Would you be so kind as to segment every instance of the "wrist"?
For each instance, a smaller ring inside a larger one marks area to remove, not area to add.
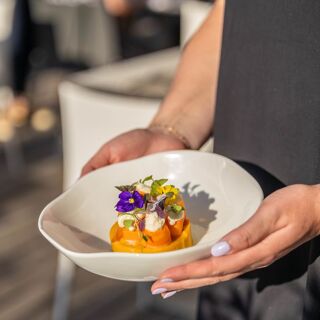
[[[152,138],[152,152],[166,151],[173,150],[181,150],[186,149],[183,143],[175,137],[171,135],[166,134],[160,131],[150,128],[146,128],[144,129]]]
[[[175,141],[179,141],[180,144],[183,149],[193,149],[188,138],[183,135],[180,131],[173,126],[168,125],[164,124],[160,124],[154,123],[149,126],[148,129],[150,132],[159,133],[165,136],[172,137]]]

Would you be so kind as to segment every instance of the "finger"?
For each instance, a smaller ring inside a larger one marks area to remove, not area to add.
[[[80,176],[81,177],[82,177],[87,174],[91,172],[92,171],[94,171],[94,167],[91,165],[90,160],[89,162],[85,164],[85,165],[82,169]]]
[[[152,293],[153,294],[157,294],[157,292],[162,291],[158,289],[161,289],[166,290],[160,294],[165,295],[169,292],[174,292],[174,291],[178,292],[187,289],[192,289],[210,285],[213,285],[222,282],[230,280],[239,276],[242,273],[233,273],[223,276],[211,277],[207,277],[195,279],[190,279],[174,282],[170,282],[162,283],[160,288],[158,285],[153,285],[151,289]]]
[[[233,273],[232,270],[236,270],[235,272],[242,268],[245,263],[242,261],[246,258],[234,254],[226,256],[217,258],[212,257],[204,260],[199,260],[194,262],[179,266],[171,268],[167,270],[161,275],[159,280],[154,283],[155,287],[161,287],[161,284],[166,283],[166,284],[189,279],[197,279],[211,277],[222,276]]]
[[[104,145],[103,147],[99,149],[97,153],[89,160],[83,168],[81,174],[81,176],[83,176],[97,169],[107,165],[110,163],[110,153],[106,147]]]
[[[261,206],[253,216],[248,220],[237,228],[233,230],[224,236],[218,243],[213,246],[212,250],[212,254],[215,256],[234,253],[251,247],[260,242],[273,233],[279,230],[285,226],[285,225],[279,223],[278,215],[274,213],[265,206]],[[229,247],[226,245],[228,243]],[[229,249],[228,253],[226,251]]]
[[[218,257],[213,257],[203,260],[196,261],[191,263],[168,269],[160,277],[156,284],[160,282],[164,279],[171,279],[171,281],[180,281],[184,279],[199,278],[204,278],[210,276],[222,276],[238,272],[242,272],[271,264],[275,259],[279,258],[279,254],[284,250],[290,249],[292,236],[290,230],[283,228],[270,235],[261,242],[254,246],[247,249],[224,256]]]
[[[195,278],[201,278],[214,275],[214,271],[219,273],[217,261],[215,261],[219,258],[210,258],[196,261],[168,269],[160,276],[160,280],[156,282],[171,281],[179,281],[184,279]]]
[[[291,251],[303,242],[291,227],[284,227],[271,234],[262,241],[254,246],[250,248],[219,258],[220,264],[218,269],[223,271],[224,274],[238,272],[242,272],[268,266],[281,257]]]
[[[242,269],[241,271],[235,272],[229,274],[210,277],[196,278],[187,279],[179,281],[164,281],[166,282],[157,281],[152,287],[152,292],[160,288],[166,290],[162,295],[166,298],[172,296],[171,294],[167,295],[169,293],[174,292],[178,292],[186,289],[190,289],[216,284],[220,282],[227,281],[237,277],[245,273],[255,269],[262,268],[266,267],[276,260],[284,256],[294,249],[306,241],[300,239],[296,244],[292,245],[286,238],[290,237],[289,232],[283,230],[269,238],[269,241],[273,237],[271,245],[276,243],[280,243],[279,238],[282,238],[282,245],[276,250],[278,250],[277,254],[268,254],[267,251],[265,256],[259,258],[259,262],[253,262],[250,266],[246,266],[246,268],[241,267]],[[262,247],[257,245],[255,249],[257,251],[261,251]],[[224,257],[229,260],[233,255]],[[287,235],[286,237],[285,232]]]

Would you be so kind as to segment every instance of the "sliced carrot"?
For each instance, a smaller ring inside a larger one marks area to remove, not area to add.
[[[153,232],[146,230],[144,230],[144,235],[147,236],[148,240],[148,243],[149,241],[151,245],[159,246],[163,245],[167,245],[171,243],[171,236],[170,231],[167,225],[165,223],[162,229]]]
[[[184,216],[182,219],[178,220],[173,224],[175,225],[171,225],[168,219],[167,220],[166,222],[171,234],[172,238],[174,239],[178,238],[181,234],[183,230],[184,225],[185,215]]]

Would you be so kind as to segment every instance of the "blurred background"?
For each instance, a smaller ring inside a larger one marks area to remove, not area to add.
[[[211,1],[165,0],[0,0],[0,319],[112,319],[116,320],[137,319],[195,319],[196,313],[197,291],[189,291],[166,301],[150,296],[149,289],[150,284],[137,284],[107,279],[92,274],[74,266],[71,262],[57,252],[40,234],[37,227],[37,219],[44,206],[77,180],[82,166],[101,144],[120,133],[136,127],[146,126],[155,113],[170,84],[179,58],[180,50],[208,13]]]

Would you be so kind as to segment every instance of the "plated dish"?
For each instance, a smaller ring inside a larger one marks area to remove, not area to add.
[[[212,245],[227,233],[241,224],[253,215],[263,198],[262,191],[255,179],[234,162],[220,155],[195,151],[171,151],[152,155],[137,159],[108,166],[95,171],[76,182],[72,187],[46,206],[39,217],[39,230],[48,241],[76,264],[89,271],[107,277],[130,281],[150,281],[156,279],[165,269],[209,256]],[[124,185],[150,175],[158,179],[164,177],[168,179],[168,184],[178,188],[183,199],[187,216],[191,224],[192,246],[177,250],[148,253],[116,252],[112,250],[112,243],[108,233],[117,220],[117,216],[115,207],[120,191],[113,187],[119,185]]]
[[[156,253],[169,251],[186,248],[192,245],[192,238],[190,222],[186,214],[185,204],[180,190],[172,184],[168,184],[168,179],[154,179],[152,175],[128,185],[117,186],[116,189],[119,190],[118,201],[115,206],[117,214],[117,220],[112,226],[110,230],[110,239],[113,251],[120,252],[145,253]]]

